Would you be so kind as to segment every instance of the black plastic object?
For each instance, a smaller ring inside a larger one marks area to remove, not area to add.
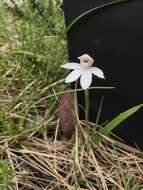
[[[92,86],[113,86],[117,88],[110,90],[90,90],[90,120],[95,122],[96,120],[99,105],[103,96],[104,96],[102,111],[99,124],[112,119],[120,113],[136,105],[143,103],[143,88],[142,84],[143,80],[143,0],[128,0],[130,1],[118,3],[104,7],[85,15],[78,20],[70,29],[67,33],[68,39],[69,57],[70,61],[79,61],[77,57],[86,53],[92,56],[95,60],[94,65],[102,69],[106,77],[106,81],[94,77],[92,84]],[[131,145],[136,145],[143,149],[143,110],[140,110],[117,127],[113,132]],[[71,22],[78,16],[95,7],[104,5],[106,3],[114,2],[116,1],[102,0],[64,0],[64,7],[66,24],[67,28]],[[81,105],[84,105],[84,93],[78,93],[79,97],[79,101]],[[80,111],[80,117],[82,118],[85,116],[81,108]]]

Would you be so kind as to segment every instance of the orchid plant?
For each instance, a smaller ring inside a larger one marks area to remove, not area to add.
[[[92,80],[92,75],[94,75],[102,79],[105,79],[103,71],[97,67],[93,67],[94,59],[90,56],[87,54],[85,54],[79,57],[78,58],[80,62],[80,63],[73,62],[67,63],[63,65],[60,66],[63,68],[73,70],[66,78],[65,81],[66,83],[70,83],[76,81],[80,78],[80,83],[81,87],[85,90],[85,107],[86,105],[85,114],[85,118],[88,125],[89,104],[89,87],[91,86]]]

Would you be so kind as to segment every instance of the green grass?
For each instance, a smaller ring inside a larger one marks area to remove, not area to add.
[[[11,187],[11,190],[14,186],[14,184],[12,182],[13,173],[10,167],[10,165],[8,160],[0,160],[0,188],[3,189],[10,189]]]
[[[106,125],[105,130],[97,133],[95,124],[90,123],[88,131],[85,125],[85,121],[78,121],[75,134],[72,139],[68,141],[59,135],[59,127],[58,114],[59,96],[68,89],[63,82],[66,73],[58,67],[68,60],[66,39],[63,12],[60,7],[62,1],[54,0],[47,1],[45,0],[36,0],[34,5],[30,0],[19,9],[9,8],[3,5],[2,0],[0,3],[0,97],[0,151],[1,158],[0,163],[0,190],[47,190],[58,190],[85,190],[90,189],[111,190],[139,190],[143,188],[143,167],[142,152],[131,148],[108,137],[102,136],[108,134],[117,124],[137,110],[140,106],[134,107],[122,114]],[[98,112],[97,121],[100,116]]]
[[[47,95],[53,94],[53,88],[55,89],[55,92],[59,90],[59,86],[58,85],[48,90],[46,90],[46,87],[62,78],[63,72],[59,69],[59,65],[66,61],[67,57],[67,51],[64,33],[64,18],[63,13],[59,7],[61,3],[54,4],[52,0],[48,3],[41,1],[39,7],[44,8],[43,16],[39,15],[36,8],[32,8],[32,3],[27,4],[20,9],[23,13],[24,17],[14,16],[14,10],[9,9],[1,4],[0,31],[1,47],[8,43],[7,48],[0,58],[0,89],[1,93],[0,97],[0,101],[4,104],[0,112],[1,117],[4,118],[4,132],[16,133],[14,131],[25,129],[25,121],[30,118],[30,116],[35,118],[40,117],[41,112],[46,110],[52,112],[51,106],[56,107],[56,102],[55,97],[51,98],[50,101],[46,99],[40,102],[40,106],[37,102]],[[63,84],[60,84],[60,89],[64,89]],[[32,115],[33,111],[35,116]]]

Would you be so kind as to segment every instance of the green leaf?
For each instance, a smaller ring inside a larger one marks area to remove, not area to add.
[[[98,131],[99,132],[95,135],[94,144],[96,145],[100,142],[101,142],[104,137],[105,136],[106,136],[115,128],[121,123],[128,118],[133,114],[139,110],[139,109],[143,107],[143,104],[141,104],[136,106],[135,106],[124,112],[120,114],[111,121]]]
[[[66,33],[70,31],[76,23],[80,21],[81,19],[82,18],[86,16],[87,16],[93,12],[94,12],[101,9],[115,4],[127,2],[129,0],[116,0],[112,1],[108,3],[103,4],[99,6],[93,8],[85,12],[74,19],[69,25],[66,30]]]

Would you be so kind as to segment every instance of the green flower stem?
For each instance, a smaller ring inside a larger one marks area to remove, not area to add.
[[[85,120],[88,127],[89,124],[89,89],[86,89],[85,92]]]
[[[76,80],[75,86],[74,97],[74,101],[75,113],[77,121],[79,120],[79,111],[78,100],[77,91],[78,93],[77,86],[77,82]]]

